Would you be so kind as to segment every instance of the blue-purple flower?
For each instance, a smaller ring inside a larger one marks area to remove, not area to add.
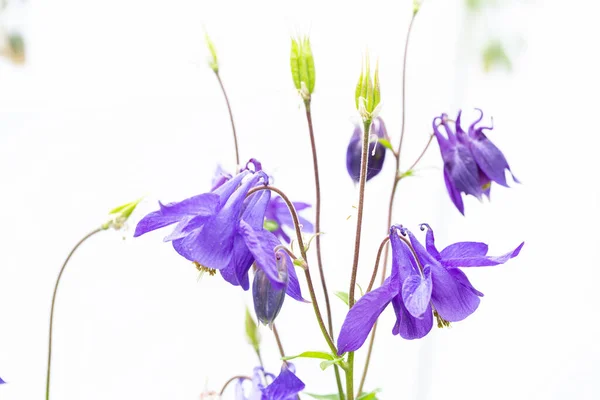
[[[265,215],[265,228],[270,231],[285,242],[290,243],[290,238],[283,228],[284,227],[294,229],[293,219],[286,203],[278,196],[271,198],[271,199],[267,207]],[[314,232],[314,227],[312,223],[300,215],[299,212],[312,206],[310,204],[302,202],[291,202],[298,213],[298,218],[304,232]]]
[[[370,131],[371,137],[377,139],[370,141],[369,147],[367,171],[367,181],[377,175],[382,169],[385,158],[386,148],[378,142],[378,139],[387,139],[388,137],[385,125],[381,117],[376,117],[372,122]],[[347,170],[351,178],[357,183],[360,177],[362,146],[362,141],[363,131],[357,123],[347,149]]]
[[[6,382],[1,379],[3,378],[0,378],[0,384],[5,384]]]
[[[198,195],[179,202],[166,204],[159,203],[160,209],[145,216],[137,225],[134,237],[169,225],[176,224],[172,233],[166,237],[164,241],[171,241],[175,250],[185,258],[196,263],[199,269],[210,270],[219,270],[224,279],[234,285],[240,285],[246,291],[249,287],[248,271],[253,263],[266,275],[275,290],[287,287],[287,294],[298,300],[302,300],[298,279],[292,264],[288,265],[288,277],[287,282],[278,271],[274,248],[280,244],[278,239],[271,233],[262,228],[267,205],[270,199],[270,191],[262,190],[247,196],[248,192],[254,187],[268,183],[268,177],[264,172],[246,169],[220,185],[210,192]],[[260,164],[253,163],[258,169]]]
[[[485,243],[471,242],[460,242],[449,246],[440,252],[435,248],[433,231],[428,229],[425,249],[411,233],[401,226],[393,226],[390,231],[390,241],[392,248],[392,272],[382,286],[364,295],[352,308],[347,315],[338,338],[338,349],[340,353],[356,350],[361,347],[379,316],[388,305],[392,303],[397,319],[392,332],[406,339],[418,339],[428,334],[433,325],[433,316],[435,316],[439,327],[447,326],[451,322],[463,320],[477,309],[482,293],[473,288],[466,276],[458,267],[489,266],[501,264],[518,255],[524,243],[520,244],[516,249],[502,256],[497,257],[487,256],[488,247]],[[409,236],[410,243],[416,254],[416,260],[408,245],[399,238],[398,233]],[[429,227],[425,223],[422,228]]]
[[[260,367],[255,368],[252,379],[252,386],[248,397],[245,392],[243,384],[247,379],[239,379],[236,387],[235,400],[295,400],[298,393],[304,389],[305,385],[294,373],[294,366],[290,363],[284,363],[279,374],[276,378],[273,374],[267,373]],[[271,381],[271,384],[266,384],[267,379]]]
[[[459,211],[464,215],[464,206],[461,193],[474,196],[481,200],[483,195],[490,196],[491,181],[495,182],[503,186],[508,187],[505,175],[505,169],[510,172],[515,182],[519,182],[514,176],[502,152],[488,139],[483,130],[490,130],[494,127],[475,127],[483,119],[483,113],[480,109],[481,114],[479,118],[471,124],[467,132],[463,131],[460,123],[461,117],[461,111],[459,111],[455,125],[455,131],[449,126],[447,114],[443,114],[439,117],[434,118],[433,123],[434,133],[438,142],[444,165],[444,176],[446,187],[453,202]],[[440,125],[444,126],[446,133],[445,137],[439,130]]]

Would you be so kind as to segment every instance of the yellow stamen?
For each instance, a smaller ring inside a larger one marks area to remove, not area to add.
[[[437,327],[439,328],[450,327],[450,322],[444,319],[440,316],[436,310],[433,311],[434,315],[437,321]]]
[[[193,261],[193,263],[197,270],[201,272],[202,273],[206,273],[206,271],[209,275],[210,276],[214,276],[216,273],[216,269],[206,267],[195,261]]]

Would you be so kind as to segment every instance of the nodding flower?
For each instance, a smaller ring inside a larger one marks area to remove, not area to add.
[[[380,139],[387,139],[388,137],[385,125],[381,117],[377,117],[373,119],[370,130],[370,135],[373,140],[370,140],[369,145],[367,171],[367,181],[374,177],[381,172],[385,160],[386,148],[377,141]],[[362,138],[363,132],[361,127],[357,124],[355,128],[349,144],[347,150],[346,164],[347,170],[351,178],[354,182],[358,182],[360,177],[362,148]]]
[[[489,198],[490,194],[491,182],[495,182],[503,186],[508,187],[505,175],[506,169],[510,172],[515,182],[520,183],[514,176],[502,152],[488,139],[482,130],[490,130],[494,127],[479,127],[475,126],[483,119],[483,113],[480,109],[481,116],[471,124],[467,133],[461,128],[461,111],[459,111],[455,124],[455,130],[451,128],[447,113],[433,119],[433,125],[434,133],[439,145],[441,154],[444,164],[444,176],[446,187],[453,202],[459,211],[464,215],[464,206],[461,193],[475,196],[480,200],[484,194]],[[445,137],[440,131],[439,126],[443,126],[446,133]]]

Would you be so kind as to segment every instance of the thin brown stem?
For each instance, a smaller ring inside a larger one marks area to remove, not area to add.
[[[215,73],[225,99],[229,114],[232,128],[234,142],[236,158],[236,168],[238,168],[240,164],[240,160],[237,136],[232,111],[228,97],[220,76],[217,70]]]
[[[416,167],[423,157],[428,149],[433,139],[434,135],[432,134],[431,134],[428,141],[427,141],[426,145],[418,157],[415,161],[407,170],[407,171],[411,171],[412,170]]]
[[[389,236],[386,236],[384,240],[381,243],[378,250],[374,267],[371,279],[369,285],[366,290],[365,294],[370,292],[371,291],[375,281],[377,275],[379,264],[380,258],[383,250],[389,240]]]
[[[306,116],[308,124],[313,159],[313,163],[315,186],[315,193],[316,197],[315,204],[315,221],[316,245],[317,261],[320,277],[322,284],[326,308],[327,318],[330,337],[334,338],[330,303],[328,291],[322,263],[320,233],[321,231],[320,226],[321,204],[320,183],[317,154],[310,104],[310,100],[305,101]]]
[[[219,396],[223,397],[224,392],[228,386],[229,384],[238,379],[252,380],[252,378],[248,376],[240,375],[238,375],[231,378],[227,381],[226,381],[221,390],[219,393]]]
[[[324,296],[329,336],[335,341],[334,335],[330,300],[323,267],[321,251],[321,227],[320,223],[321,217],[321,194],[318,161],[312,117],[310,105],[310,99],[304,101],[313,158],[313,164],[315,187],[315,223],[317,264],[318,268]],[[343,397],[343,392],[338,365],[334,365],[334,371],[339,392]],[[343,398],[339,400],[345,400]]]
[[[402,88],[402,112],[401,119],[402,123],[399,143],[396,154],[399,157],[401,153],[406,124],[406,73],[408,48],[413,25],[417,13],[413,13],[410,21],[407,33],[405,44],[403,60]]]
[[[285,352],[283,348],[282,343],[275,324],[272,325],[272,329],[281,357],[284,358],[285,356]]]
[[[46,396],[46,400],[50,398],[51,363],[52,359],[52,349],[53,329],[53,325],[55,305],[58,287],[64,271],[70,259],[75,252],[87,239],[104,230],[103,228],[97,228],[86,235],[81,239],[77,243],[70,252],[64,262],[61,268],[55,284],[51,305],[50,321],[49,328],[48,356],[47,367]]]

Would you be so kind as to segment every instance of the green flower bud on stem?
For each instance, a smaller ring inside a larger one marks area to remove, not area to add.
[[[315,82],[315,72],[314,61],[310,44],[310,40],[307,36],[302,38],[292,38],[290,61],[290,63],[293,81],[296,88],[305,101],[309,101],[310,97],[314,90]]]
[[[355,101],[356,107],[364,123],[365,122],[370,122],[378,115],[380,108],[380,85],[378,71],[378,63],[377,61],[374,74],[371,78],[370,67],[370,60],[368,52],[365,57],[364,65],[361,69],[361,74],[358,81],[355,92]]]
[[[218,73],[219,68],[217,56],[215,47],[207,32],[205,32],[205,40],[211,56],[208,61],[209,67],[216,73]]]
[[[106,223],[102,225],[102,229],[106,230],[112,227],[116,230],[118,230],[122,228],[130,216],[142,199],[141,198],[134,201],[117,207],[111,210],[109,214],[110,219]]]

